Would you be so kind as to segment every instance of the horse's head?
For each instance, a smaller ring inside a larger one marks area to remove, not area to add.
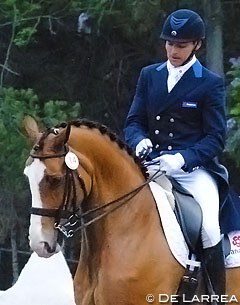
[[[30,138],[35,143],[28,158],[24,172],[28,178],[32,195],[32,204],[30,226],[29,232],[30,246],[39,256],[48,257],[59,251],[60,247],[57,242],[58,232],[55,228],[59,223],[61,218],[68,218],[78,210],[77,202],[82,201],[86,191],[84,182],[79,173],[79,158],[73,153],[68,151],[67,141],[69,136],[71,125],[63,125],[59,128],[55,128],[49,129],[43,133],[39,132],[38,127],[34,120],[28,118],[25,122],[25,128]],[[81,184],[81,193],[76,186],[76,183]]]
[[[140,160],[131,155],[132,151],[113,133],[103,125],[94,122],[83,120],[62,124],[57,128],[51,128],[40,134],[37,124],[32,119],[26,119],[25,128],[34,145],[26,164],[25,173],[29,180],[32,196],[32,205],[29,235],[31,248],[40,256],[49,257],[60,249],[57,241],[59,231],[68,237],[76,231],[81,229],[104,217],[126,202],[130,201],[141,189],[144,185],[145,177],[141,174],[146,172],[140,165]]]

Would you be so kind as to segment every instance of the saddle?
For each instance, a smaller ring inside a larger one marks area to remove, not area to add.
[[[191,253],[197,254],[201,245],[201,238],[202,216],[202,211],[200,206],[198,202],[194,198],[191,193],[184,188],[173,178],[168,178],[172,184],[172,191],[174,196],[175,202],[175,207],[174,212],[176,216],[178,222],[180,226],[187,244]],[[222,240],[225,257],[229,255],[231,247],[228,236],[226,234]]]
[[[196,253],[200,240],[201,235],[202,219],[202,212],[201,208],[199,204],[190,193],[177,182],[174,178],[170,178],[170,182],[172,183],[172,191],[174,196],[175,202],[175,207],[174,211],[177,219],[182,230],[184,237],[189,248],[192,253]]]

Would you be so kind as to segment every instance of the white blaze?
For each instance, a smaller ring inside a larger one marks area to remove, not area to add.
[[[40,183],[44,176],[44,172],[46,168],[46,167],[43,162],[42,162],[38,159],[34,159],[34,160],[28,167],[27,165],[24,171],[24,174],[28,177],[31,191],[32,197],[32,206],[35,207],[42,208],[43,206],[40,195],[39,186]]]
[[[34,159],[34,160],[30,165],[25,168],[24,173],[28,178],[29,179],[29,183],[32,196],[32,207],[38,208],[42,208],[43,204],[41,199],[39,185],[44,176],[44,171],[46,167],[43,162],[42,162],[38,159]],[[42,217],[38,215],[31,215],[30,224],[29,234],[30,244],[32,247],[32,243],[36,242],[36,243],[42,240],[43,240],[42,232],[41,219]]]
[[[44,257],[48,257],[52,255],[60,250],[60,246],[56,242],[57,235],[55,230],[53,226],[49,228],[43,228],[42,221],[42,216],[32,214],[30,220],[29,236],[30,246],[39,256]],[[43,203],[41,199],[40,193],[40,189],[39,185],[43,178],[46,167],[43,162],[38,159],[34,159],[32,163],[25,168],[24,173],[28,177],[32,196],[32,207],[39,208],[43,208]],[[55,251],[48,252],[48,248],[55,249]]]

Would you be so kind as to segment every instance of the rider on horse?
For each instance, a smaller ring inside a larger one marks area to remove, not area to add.
[[[168,176],[173,178],[184,188],[191,193],[202,209],[203,217],[201,236],[203,251],[203,259],[213,287],[215,294],[220,296],[225,294],[225,272],[224,259],[221,240],[221,232],[219,222],[219,214],[222,210],[223,205],[227,206],[228,190],[227,171],[218,161],[218,155],[223,151],[226,130],[225,107],[225,88],[223,79],[203,66],[195,56],[196,51],[200,48],[205,37],[205,26],[201,17],[195,12],[185,9],[180,9],[170,14],[164,23],[160,37],[164,40],[168,60],[164,63],[151,65],[143,68],[140,74],[134,99],[127,117],[124,133],[126,142],[136,150],[136,154],[142,159],[149,158],[161,162],[155,170],[160,169]]]

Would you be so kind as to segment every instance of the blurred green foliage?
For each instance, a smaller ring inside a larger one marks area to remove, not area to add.
[[[19,202],[26,200],[26,182],[23,176],[23,172],[25,161],[29,153],[30,147],[24,132],[22,124],[25,115],[30,115],[42,122],[44,126],[48,127],[56,125],[58,123],[79,117],[81,110],[79,103],[71,104],[64,101],[47,101],[41,109],[38,98],[32,89],[23,90],[25,89],[17,90],[13,88],[3,88],[0,92],[0,170],[0,183],[1,187],[0,194],[1,211],[0,222],[0,242],[8,235],[11,225],[23,220],[18,216],[28,209],[22,209],[22,206],[19,207]]]
[[[1,153],[0,155],[1,179],[3,175],[3,180],[0,186],[10,188],[14,181],[15,188],[17,192],[21,189],[21,183],[22,179],[21,176],[24,162],[23,162],[27,155],[27,148],[25,135],[22,131],[22,122],[25,115],[31,115],[40,119],[44,126],[48,127],[53,126],[60,122],[79,117],[80,112],[80,103],[71,104],[64,101],[53,101],[51,100],[45,103],[42,108],[40,108],[37,95],[30,89],[25,90],[23,89],[19,90],[12,88],[3,88],[0,93],[0,149]],[[11,181],[8,182],[6,178],[8,175]]]
[[[161,12],[163,1],[151,0],[123,0],[119,1],[109,0],[61,0],[57,1],[27,0],[2,0],[0,3],[1,7],[0,18],[2,24],[10,25],[14,28],[13,39],[14,43],[19,47],[26,46],[33,38],[41,21],[48,20],[50,29],[54,22],[58,23],[68,15],[85,11],[95,19],[97,24],[98,29],[104,24],[109,23],[113,29],[120,29],[125,36],[136,40],[140,37],[144,38],[145,35],[149,35],[149,30],[153,29],[156,18]]]
[[[232,79],[227,89],[229,104],[229,108],[228,110],[230,118],[228,121],[228,134],[226,146],[226,150],[235,161],[238,166],[240,166],[240,57],[238,58],[231,58],[230,63],[232,64],[230,69],[226,74]]]

